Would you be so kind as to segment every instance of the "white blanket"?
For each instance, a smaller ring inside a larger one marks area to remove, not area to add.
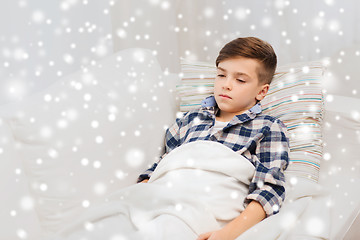
[[[88,209],[87,213],[78,220],[68,226],[58,235],[60,239],[77,239],[86,235],[87,239],[107,239],[103,234],[111,233],[113,237],[115,233],[130,239],[183,239],[196,239],[197,235],[209,231],[219,229],[225,224],[235,218],[244,210],[243,203],[248,193],[248,186],[254,173],[254,166],[244,157],[236,153],[229,148],[217,142],[207,141],[197,141],[182,145],[171,152],[161,161],[148,183],[141,183],[120,190],[108,196],[109,202]],[[154,238],[149,237],[155,229],[175,229],[179,233],[175,238],[174,231],[165,233],[160,238],[161,232],[154,233]],[[157,227],[155,223],[163,224]],[[181,232],[186,235],[181,236]]]
[[[199,234],[219,229],[238,215],[244,210],[243,203],[248,191],[248,186],[254,173],[254,166],[244,157],[234,152],[229,148],[219,143],[210,141],[197,141],[177,147],[161,161],[148,183],[141,183],[120,190],[108,196],[109,201],[103,204],[89,208],[87,212],[76,221],[70,224],[53,239],[71,240],[80,239],[94,240],[99,239],[121,240],[126,239],[195,240]],[[328,239],[330,228],[328,220],[330,211],[327,205],[327,193],[316,184],[308,181],[299,179],[296,184],[287,185],[286,199],[279,213],[262,221],[237,238],[237,240],[256,239]]]

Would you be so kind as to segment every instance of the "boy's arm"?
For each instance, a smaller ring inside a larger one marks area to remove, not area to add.
[[[244,207],[250,202],[254,200],[262,205],[266,213],[267,217],[277,213],[280,209],[285,198],[285,178],[284,171],[287,167],[289,163],[289,154],[290,150],[287,129],[283,122],[281,122],[278,118],[270,127],[261,140],[256,149],[256,163],[254,176],[249,186],[249,195],[245,198]]]
[[[139,176],[137,180],[137,183],[144,182],[144,180],[150,180],[148,179],[152,176],[151,175],[156,168],[158,164],[159,163],[154,163],[151,167],[141,174]],[[167,155],[166,154],[166,153],[162,156],[161,156],[159,161],[161,160],[163,156]]]
[[[235,239],[248,229],[264,219],[267,216],[261,204],[255,201],[251,201],[242,213],[237,217],[226,225],[221,229],[217,231],[210,232],[200,235],[197,240],[233,240]]]

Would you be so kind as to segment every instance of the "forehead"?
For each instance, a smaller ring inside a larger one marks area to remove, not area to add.
[[[260,65],[259,61],[254,59],[248,58],[241,57],[237,58],[232,58],[224,60],[219,63],[217,67],[218,70],[226,72],[230,74],[237,75],[247,75],[251,78],[257,79],[257,75],[258,69]]]

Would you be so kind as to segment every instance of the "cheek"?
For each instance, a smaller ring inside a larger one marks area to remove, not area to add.
[[[220,85],[218,81],[215,81],[214,84],[214,90],[216,90],[220,88]]]

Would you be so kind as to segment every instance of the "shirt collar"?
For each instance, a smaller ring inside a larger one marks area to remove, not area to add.
[[[254,106],[247,110],[243,113],[235,116],[230,122],[234,122],[232,121],[239,122],[243,122],[254,119],[256,115],[261,113],[262,111],[261,104],[259,101],[258,103],[254,105]],[[220,109],[219,108],[217,104],[214,96],[213,95],[206,98],[201,102],[201,106],[203,110],[211,112],[213,115],[214,119],[216,115]]]

